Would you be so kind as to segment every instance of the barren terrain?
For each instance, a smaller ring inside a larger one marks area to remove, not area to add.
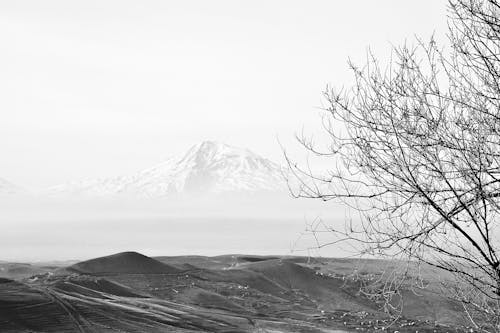
[[[359,280],[353,278],[353,271],[367,279],[375,277],[384,266],[397,264],[374,260],[367,260],[235,255],[227,255],[214,257],[194,256],[159,257],[151,258],[135,252],[125,252],[74,264],[66,263],[38,264],[0,263],[0,324],[0,332],[266,332],[324,332],[385,330],[404,332],[438,332],[465,331],[469,329],[459,306],[430,291],[420,294],[408,293],[402,317],[394,321],[382,312],[381,305],[368,299],[359,292]]]

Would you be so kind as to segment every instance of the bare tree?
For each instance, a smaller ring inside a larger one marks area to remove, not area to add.
[[[330,169],[317,172],[296,163],[287,156],[291,173],[292,192],[296,197],[317,198],[325,201],[337,199],[355,208],[361,215],[360,221],[347,223],[346,229],[330,229],[341,240],[363,244],[363,253],[404,257],[409,260],[428,264],[451,273],[458,281],[448,285],[454,296],[460,300],[478,328],[500,331],[500,247],[500,87],[500,2],[496,0],[451,0],[449,4],[449,45],[442,48],[432,38],[428,43],[417,39],[414,46],[405,45],[394,48],[393,57],[387,66],[382,67],[374,56],[369,55],[367,63],[361,67],[350,64],[356,83],[348,89],[328,89],[325,93],[326,105],[323,127],[328,138],[327,147],[321,147],[305,136],[298,137],[302,145],[316,156],[331,159]],[[391,283],[390,292],[398,287]]]

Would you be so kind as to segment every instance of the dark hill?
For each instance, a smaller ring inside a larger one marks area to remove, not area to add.
[[[10,283],[14,282],[13,280],[6,278],[4,278],[0,277],[0,284],[5,283]]]
[[[356,296],[357,288],[346,288],[344,281],[319,275],[312,269],[294,263],[286,260],[276,259],[278,260],[269,260],[238,265],[237,269],[259,273],[271,281],[284,288],[303,295],[314,300],[322,309],[335,310],[346,309],[354,311],[370,311],[377,312],[378,308],[375,304],[368,300]]]
[[[67,268],[68,271],[94,275],[107,274],[175,274],[180,272],[180,270],[151,258],[135,252],[124,252],[116,254],[85,261],[73,265]]]

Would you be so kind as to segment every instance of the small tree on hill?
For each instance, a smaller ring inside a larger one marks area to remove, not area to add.
[[[360,242],[363,252],[378,255],[403,256],[409,260],[426,263],[449,272],[458,280],[452,285],[454,297],[460,300],[478,329],[499,330],[500,303],[500,38],[500,0],[451,0],[449,4],[449,49],[441,49],[434,40],[427,42],[419,40],[411,47],[406,45],[395,48],[393,58],[387,67],[382,68],[372,55],[363,67],[351,66],[356,82],[349,90],[326,89],[325,96],[327,103],[324,129],[329,141],[324,151],[305,136],[298,137],[301,144],[314,155],[331,159],[331,169],[317,173],[288,159],[293,182],[292,191],[295,196],[325,200],[339,199],[360,211],[361,221],[348,223],[343,230],[330,230],[341,240]]]

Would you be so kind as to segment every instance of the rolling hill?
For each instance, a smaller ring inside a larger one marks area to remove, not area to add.
[[[169,265],[160,262],[154,259],[135,252],[124,252],[116,254],[77,263],[66,268],[69,271],[92,275],[134,274],[140,273],[143,274],[172,274],[179,273],[179,269]]]
[[[230,255],[211,257],[198,256],[148,257],[136,252],[125,252],[85,261],[63,268],[16,280],[0,278],[0,332],[7,332],[201,332],[301,332],[320,333],[386,330],[404,332],[468,332],[466,317],[460,307],[441,296],[424,292],[418,294],[405,291],[406,307],[403,316],[395,320],[381,311],[381,305],[359,293],[359,283],[349,278],[345,271],[349,265],[353,268],[360,263],[354,260],[320,259],[297,257]],[[366,273],[373,274],[386,263],[372,261],[365,267]]]

